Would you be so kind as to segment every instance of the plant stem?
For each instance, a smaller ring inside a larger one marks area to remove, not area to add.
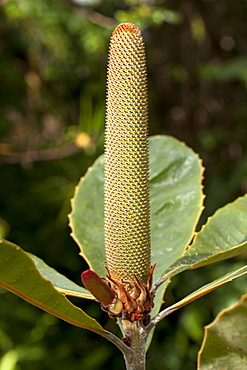
[[[140,322],[138,321],[131,322],[127,320],[122,320],[125,336],[130,337],[131,342],[130,349],[132,349],[133,353],[132,357],[125,358],[126,370],[145,370],[146,366],[146,353],[145,346],[147,338],[146,331]]]
[[[121,352],[122,352],[125,359],[125,362],[129,360],[132,356],[133,355],[132,351],[128,346],[123,343],[124,342],[110,332],[107,331],[101,332],[94,331],[101,335],[105,338],[107,339],[117,346]]]

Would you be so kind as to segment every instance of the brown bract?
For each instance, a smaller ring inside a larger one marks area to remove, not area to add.
[[[109,316],[113,318],[117,317],[121,318],[125,320],[134,321],[141,321],[146,326],[149,322],[150,318],[149,314],[152,309],[154,305],[153,300],[156,292],[150,292],[152,286],[153,276],[153,272],[156,264],[151,267],[147,280],[145,285],[134,275],[135,282],[122,280],[120,283],[112,278],[108,268],[106,267],[108,274],[106,278],[107,279],[112,290],[116,293],[117,297],[123,304],[123,308],[121,312],[117,315],[112,314],[112,312],[104,307],[101,308],[108,312]],[[131,288],[127,291],[126,285]]]

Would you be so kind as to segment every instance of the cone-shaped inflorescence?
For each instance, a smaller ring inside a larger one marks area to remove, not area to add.
[[[105,160],[105,241],[107,262],[112,278],[119,282],[128,280],[136,284],[135,275],[144,284],[146,284],[150,269],[150,218],[148,170],[149,166],[148,159],[148,104],[145,49],[142,35],[138,27],[130,23],[125,23],[119,25],[113,32],[110,44],[107,81],[107,103]]]

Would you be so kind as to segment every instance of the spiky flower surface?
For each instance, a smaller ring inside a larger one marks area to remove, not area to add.
[[[105,160],[105,241],[107,262],[112,278],[120,283],[121,279],[136,282],[134,274],[142,283],[146,283],[149,273],[151,261],[150,254],[150,216],[148,170],[149,166],[148,159],[148,104],[145,48],[142,35],[138,27],[130,23],[125,23],[119,25],[113,32],[110,44],[107,81],[107,103]]]

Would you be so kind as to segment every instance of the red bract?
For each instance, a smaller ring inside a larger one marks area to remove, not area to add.
[[[117,298],[117,295],[109,286],[98,274],[91,270],[86,270],[81,274],[81,278],[82,282],[86,288],[86,289],[90,291],[95,298],[105,307],[107,307],[115,302]]]

